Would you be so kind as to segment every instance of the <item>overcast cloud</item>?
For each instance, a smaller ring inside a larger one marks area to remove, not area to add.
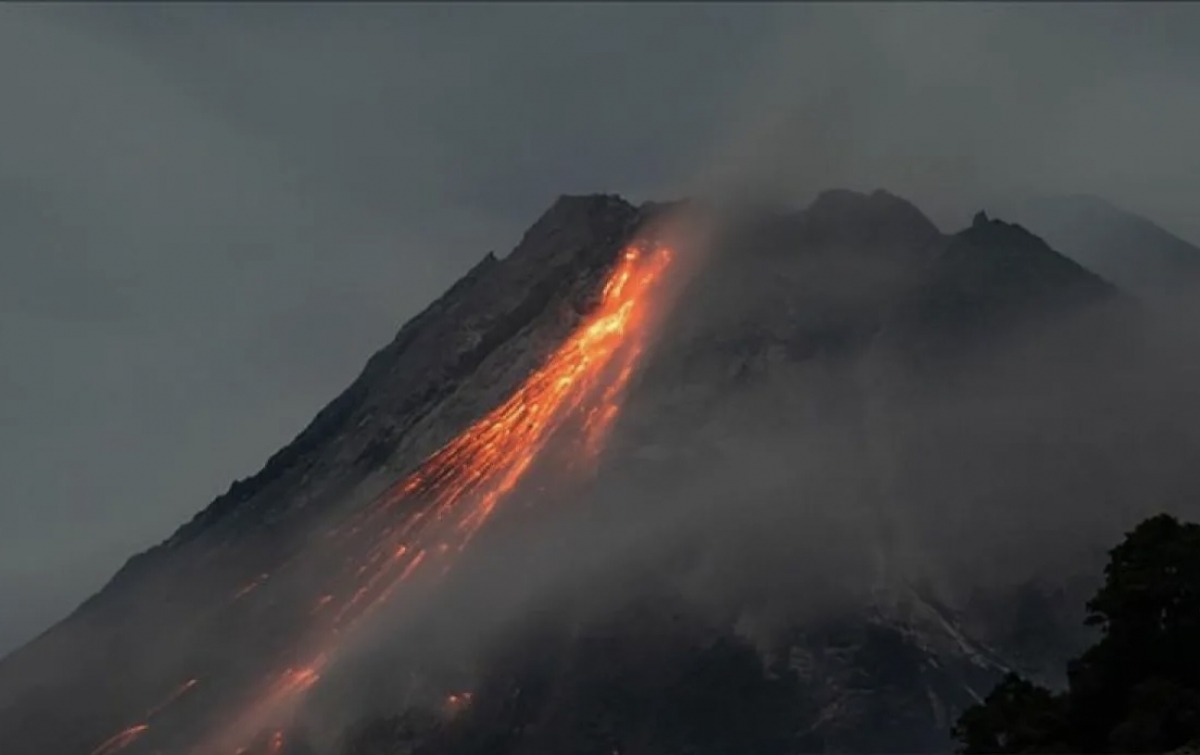
[[[1200,240],[1200,91],[1200,5],[1087,5],[616,5],[22,5],[0,5],[0,412],[0,653],[34,634],[96,589],[129,554],[157,542],[237,478],[252,473],[355,375],[368,355],[488,250],[504,253],[556,194],[612,190],[638,200],[754,184],[783,189],[799,201],[827,186],[886,187],[915,201],[946,226],[1005,193],[1089,192],[1104,196],[1194,241]]]

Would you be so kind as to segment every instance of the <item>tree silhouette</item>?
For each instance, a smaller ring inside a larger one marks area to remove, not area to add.
[[[1057,695],[1014,674],[1006,677],[982,703],[964,711],[953,731],[962,753],[1107,752],[1166,752],[1200,740],[1200,524],[1182,523],[1169,515],[1158,515],[1139,524],[1109,555],[1104,585],[1088,603],[1086,624],[1100,628],[1100,640],[1068,665],[1068,689]]]

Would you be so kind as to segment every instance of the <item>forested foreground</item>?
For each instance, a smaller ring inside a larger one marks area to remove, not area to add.
[[[1087,605],[1087,623],[1100,631],[1099,641],[1068,664],[1068,688],[1054,692],[1011,673],[981,703],[965,711],[953,731],[962,753],[1153,753],[1200,746],[1200,525],[1181,522],[1166,514],[1142,522],[1110,553],[1103,586]]]

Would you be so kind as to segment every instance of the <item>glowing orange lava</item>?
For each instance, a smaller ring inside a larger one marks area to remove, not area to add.
[[[199,679],[190,679],[182,684],[175,690],[164,700],[149,710],[146,715],[146,719],[149,720],[187,693],[199,683]]]
[[[279,689],[286,694],[305,691],[319,680],[320,675],[314,667],[306,667],[299,669],[288,669],[279,681]]]
[[[92,751],[91,755],[112,755],[126,748],[145,732],[150,727],[146,724],[140,724],[130,727],[120,732],[109,739]]]
[[[623,251],[602,289],[598,305],[549,357],[504,402],[458,435],[351,521],[331,529],[326,536],[349,555],[342,573],[331,575],[329,584],[321,585],[309,614],[314,625],[304,645],[316,649],[308,663],[290,668],[262,689],[252,704],[231,719],[217,737],[194,753],[231,752],[237,742],[278,726],[303,695],[318,679],[347,631],[353,629],[418,572],[444,573],[529,471],[553,436],[571,422],[578,423],[580,455],[586,460],[596,459],[618,414],[620,402],[649,338],[653,306],[673,257],[670,249],[631,246]],[[261,585],[268,577],[264,573],[238,592],[237,598]],[[469,700],[469,693],[450,698],[455,708]]]
[[[196,686],[200,680],[192,678],[185,682],[178,687],[166,698],[149,709],[145,715],[145,721],[141,723],[131,726],[111,737],[92,751],[91,755],[112,755],[128,747],[149,729],[149,721]]]
[[[240,599],[254,590],[265,582],[269,578],[269,574],[264,573],[259,575],[253,580],[241,588],[234,594],[233,599],[235,601]]]
[[[570,420],[582,421],[581,453],[584,459],[596,459],[619,411],[620,401],[648,340],[651,309],[673,254],[665,247],[648,251],[632,246],[624,251],[601,292],[599,305],[562,344],[505,402],[469,427],[383,496],[365,515],[370,518],[393,510],[399,503],[418,498],[428,501],[428,508],[413,514],[403,526],[385,529],[372,543],[356,572],[360,585],[336,614],[338,624],[356,618],[387,597],[425,563],[450,557],[462,550],[490,518],[501,501],[513,491],[554,435]],[[348,537],[363,528],[356,524],[342,537]]]

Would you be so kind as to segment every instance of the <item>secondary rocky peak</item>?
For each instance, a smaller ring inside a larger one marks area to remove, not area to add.
[[[990,218],[982,211],[975,215],[971,226],[950,237],[930,269],[916,301],[917,328],[928,335],[952,336],[951,341],[961,348],[987,342],[988,335],[1022,323],[1039,322],[1054,313],[1075,311],[1117,295],[1117,290],[1101,278],[1054,250],[1041,239],[1018,225]]]
[[[938,239],[941,234],[933,222],[911,203],[884,190],[877,190],[869,194],[842,189],[823,191],[804,213],[805,221],[817,237],[843,240],[866,244],[871,244],[881,239],[903,242],[907,246],[928,243]]]
[[[1003,215],[1018,222],[1046,240],[1053,247],[1152,306],[1172,305],[1193,300],[1196,288],[1200,283],[1200,248],[1148,219],[1115,206],[1107,200],[1095,196],[1078,194],[1066,196],[1033,198],[1010,201]]]
[[[1043,278],[1049,284],[1073,285],[1077,284],[1099,290],[1110,290],[1111,286],[1087,269],[1053,249],[1044,240],[1017,224],[989,218],[982,210],[975,217],[971,226],[953,237],[955,242],[965,242],[979,254],[995,259],[999,265],[1001,258],[1008,258],[1009,262],[1005,267],[1026,275]],[[947,252],[952,255],[956,252],[953,242]]]

